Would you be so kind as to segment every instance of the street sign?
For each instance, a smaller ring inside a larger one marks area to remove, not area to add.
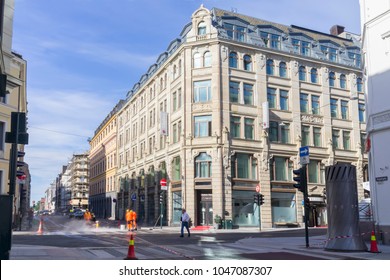
[[[310,161],[309,156],[309,148],[308,146],[307,146],[300,147],[300,151],[299,149],[300,155],[300,163],[301,165],[308,164],[309,164]]]
[[[136,194],[135,193],[131,195],[131,200],[134,201],[136,200]]]
[[[258,185],[260,184],[256,185],[256,192],[260,193],[260,185]]]
[[[167,182],[165,178],[162,178],[160,181],[161,190],[167,190],[168,189],[167,184]]]

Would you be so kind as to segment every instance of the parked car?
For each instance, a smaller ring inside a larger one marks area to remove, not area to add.
[[[73,213],[74,218],[81,219],[84,217],[84,213],[83,211],[79,209],[80,210],[75,210]]]

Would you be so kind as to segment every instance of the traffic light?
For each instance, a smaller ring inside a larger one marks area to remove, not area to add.
[[[259,195],[260,194],[256,193],[254,195],[254,204],[259,204]]]
[[[23,158],[25,154],[25,152],[21,151],[17,151],[17,162],[16,177],[17,177],[22,180],[23,179],[25,179],[25,173],[23,169],[26,164],[23,160]]]
[[[307,184],[306,173],[306,167],[302,167],[302,168],[295,170],[293,170],[293,174],[297,176],[292,179],[297,182],[297,183],[293,185],[293,186],[303,193],[305,193],[306,188]]]
[[[259,194],[259,205],[263,205],[264,203],[264,195],[263,194]]]
[[[164,204],[163,203],[165,199],[165,193],[166,192],[162,191],[160,193],[160,204]]]

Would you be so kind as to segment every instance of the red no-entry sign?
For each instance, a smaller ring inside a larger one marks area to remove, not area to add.
[[[162,190],[167,190],[167,182],[165,178],[162,178],[160,181],[160,185]]]

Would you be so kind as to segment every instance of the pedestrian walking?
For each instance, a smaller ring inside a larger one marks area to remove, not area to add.
[[[181,224],[181,233],[180,237],[184,237],[184,229],[185,227],[188,233],[188,237],[190,237],[190,233],[189,226],[190,218],[188,214],[184,208],[182,209]]]

